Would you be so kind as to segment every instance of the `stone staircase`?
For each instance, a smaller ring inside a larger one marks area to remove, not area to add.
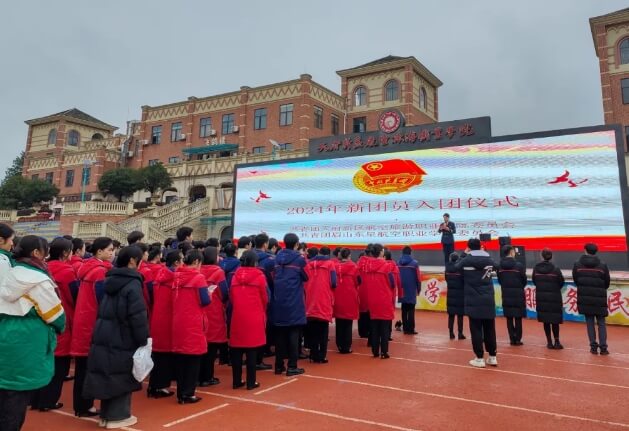
[[[102,236],[110,237],[126,245],[126,238],[129,232],[136,230],[142,231],[145,235],[145,242],[149,243],[156,242],[162,242],[169,237],[174,236],[174,232],[180,227],[212,214],[214,197],[210,196],[190,203],[185,200],[178,201],[152,210],[117,223],[103,221],[99,222],[77,222],[74,226],[73,236],[79,237],[87,240]]]

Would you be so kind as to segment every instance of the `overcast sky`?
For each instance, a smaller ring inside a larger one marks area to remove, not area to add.
[[[377,1],[373,0],[259,1],[154,0],[150,1],[34,1],[8,1],[2,6],[0,82],[0,178],[14,157],[25,147],[27,128],[23,121],[76,107],[124,131],[126,119],[140,119],[142,105],[156,105],[237,90],[243,85],[256,86],[297,78],[302,73],[310,73],[315,81],[340,93],[340,79],[334,71],[353,67],[387,55],[414,56],[444,82],[439,95],[440,120],[491,115],[493,135],[601,124],[603,120],[599,72],[588,19],[626,7],[626,0],[534,0],[515,2],[501,0],[455,1]]]

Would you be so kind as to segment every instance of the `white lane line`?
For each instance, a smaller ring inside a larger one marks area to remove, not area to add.
[[[391,429],[399,431],[422,431],[417,429],[409,428],[383,423],[352,417],[344,416],[317,410],[301,408],[286,404],[277,403],[255,399],[227,395],[197,390],[198,393],[206,394],[233,400],[269,406],[306,413],[357,423],[374,426],[381,428]]]
[[[608,365],[584,362],[580,362],[543,357],[511,353],[500,351],[499,356],[511,356],[534,360],[543,360],[547,361],[580,365],[604,368],[616,369],[629,370],[629,367],[625,367],[616,365]],[[419,343],[410,343],[398,341],[389,341],[391,343],[416,347],[425,350],[433,350],[437,349],[444,350],[449,350],[471,352],[471,349],[466,349]],[[352,340],[365,340],[360,338],[355,338]]]
[[[203,415],[223,408],[229,406],[228,402],[223,404],[197,413],[163,425],[163,427],[168,428],[177,425],[181,423],[195,418]]]
[[[303,377],[353,384],[370,387],[406,393],[421,395],[438,398],[477,404],[495,407],[532,413],[566,419],[571,419],[586,422],[615,426],[625,428],[629,428],[629,424],[589,418],[565,414],[522,407],[479,400],[422,391],[413,390],[383,385],[374,384],[365,382],[334,378],[330,377],[318,376],[310,374],[304,374]]]
[[[96,419],[91,417],[76,417],[74,414],[70,413],[60,410],[50,410],[50,412],[74,418],[78,420],[90,421],[91,422],[98,423],[100,419]],[[141,431],[139,430],[134,428],[128,427],[123,427],[119,429],[121,429],[127,431]]]
[[[299,379],[292,379],[290,380],[289,380],[280,384],[275,385],[260,391],[254,393],[254,395],[259,395],[270,391],[289,384],[294,382],[298,380]]]
[[[629,389],[629,386],[619,385],[581,380],[571,379],[559,377],[520,372],[491,367],[488,367],[481,371],[489,372],[502,373],[530,377],[581,384],[607,387],[621,389],[625,390]],[[427,364],[453,367],[458,368],[464,368],[470,370],[474,369],[469,365],[446,363],[435,361],[429,361],[416,359],[391,356],[391,359]],[[361,356],[373,356],[370,354],[358,353],[354,352],[353,354]]]

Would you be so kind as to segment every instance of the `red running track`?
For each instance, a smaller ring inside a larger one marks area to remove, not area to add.
[[[611,356],[604,357],[590,354],[584,323],[565,323],[561,328],[562,351],[547,350],[542,325],[532,320],[524,321],[524,347],[509,347],[505,321],[497,318],[499,348],[497,368],[475,369],[466,364],[473,356],[467,328],[468,341],[450,341],[447,335],[447,316],[441,313],[417,312],[417,324],[420,334],[415,336],[394,332],[389,360],[373,359],[364,339],[354,339],[353,355],[336,354],[332,326],[328,365],[302,363],[307,373],[297,377],[276,376],[271,372],[258,372],[261,387],[255,392],[231,389],[231,369],[225,365],[215,368],[222,384],[209,388],[200,388],[196,394],[204,398],[199,404],[179,406],[174,398],[149,400],[143,392],[134,393],[132,411],[140,419],[130,430],[304,430],[423,430],[571,430],[629,430],[629,405],[626,398],[629,393],[629,327],[607,327]],[[96,420],[74,419],[71,409],[72,382],[65,384],[62,400],[66,407],[56,412],[28,412],[24,431],[66,430],[97,430]]]

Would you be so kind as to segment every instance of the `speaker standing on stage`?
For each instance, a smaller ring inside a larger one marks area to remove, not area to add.
[[[450,217],[448,213],[445,213],[443,216],[444,221],[439,227],[438,233],[441,233],[441,242],[443,250],[444,256],[444,264],[448,264],[450,254],[455,251],[454,244],[454,235],[456,232],[456,227],[454,223],[450,221]]]

